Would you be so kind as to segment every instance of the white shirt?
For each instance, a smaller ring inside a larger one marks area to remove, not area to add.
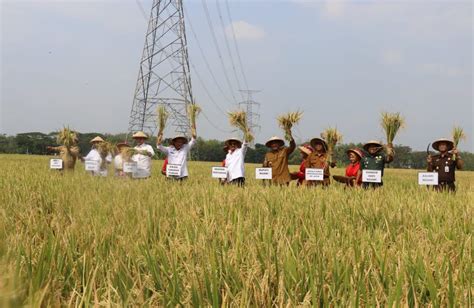
[[[123,168],[123,161],[122,154],[119,154],[114,157],[114,168],[117,170],[122,170]]]
[[[103,167],[102,164],[102,158],[97,149],[93,148],[91,150],[84,159],[85,160],[91,161],[95,161],[98,163],[99,167],[99,171],[97,172],[91,171],[91,174],[98,176],[107,176],[108,172],[107,168],[107,164],[111,163],[112,161],[112,156],[110,153],[106,156],[105,161],[106,159],[106,165],[105,163]]]
[[[139,173],[141,178],[142,177],[149,177],[151,174],[151,161],[152,161],[150,156],[139,154],[134,154],[131,159],[137,163],[137,173]],[[152,156],[156,155],[151,145],[145,144],[141,144],[143,145],[138,145],[133,148],[136,150],[143,151],[147,151]]]
[[[178,150],[173,146],[166,147],[162,145],[157,145],[158,150],[159,150],[166,155],[168,160],[168,164],[173,165],[181,165],[181,175],[177,178],[188,177],[187,160],[188,154],[194,145],[196,141],[193,137],[189,143],[182,146],[180,150]]]
[[[241,148],[237,148],[232,153],[229,151],[225,159],[225,166],[227,169],[227,180],[230,181],[241,177],[245,177],[245,172],[244,161],[248,146],[248,143],[244,142]]]

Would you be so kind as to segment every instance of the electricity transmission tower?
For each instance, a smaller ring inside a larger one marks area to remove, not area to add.
[[[247,119],[247,124],[251,132],[255,135],[256,131],[261,128],[259,124],[260,116],[258,112],[261,104],[253,100],[253,95],[262,91],[258,90],[238,90],[241,92],[246,94],[247,98],[246,100],[239,103],[239,108],[245,111]]]
[[[156,110],[159,105],[164,105],[169,114],[168,122],[176,133],[187,135],[190,129],[187,114],[187,106],[194,103],[192,92],[184,17],[183,0],[153,0],[140,66],[129,122],[129,133],[141,130],[153,135],[156,130]]]

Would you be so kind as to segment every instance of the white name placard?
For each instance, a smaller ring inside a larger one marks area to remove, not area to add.
[[[271,180],[272,178],[272,168],[256,168],[256,179],[267,180]]]
[[[148,178],[150,176],[149,172],[145,169],[141,169],[135,168],[135,169],[132,174],[132,178],[137,179],[141,179]]]
[[[181,165],[172,164],[168,164],[166,170],[166,176],[169,177],[180,177],[181,175]]]
[[[227,173],[228,171],[226,167],[212,167],[212,178],[226,179],[227,177]]]
[[[99,170],[99,162],[97,161],[90,160],[86,160],[85,163],[85,170],[87,171],[91,171],[98,172]]]
[[[418,175],[418,184],[421,185],[438,185],[438,173],[434,172],[419,172]]]
[[[50,162],[50,169],[62,169],[63,167],[63,160],[61,159],[51,159]]]
[[[306,168],[305,171],[305,178],[306,180],[317,181],[323,181],[324,179],[324,169],[312,168]]]
[[[362,173],[362,182],[373,183],[381,183],[382,181],[382,172],[379,170],[363,170]]]
[[[135,162],[124,162],[123,165],[123,172],[128,173],[132,173],[136,172],[137,168],[137,163]]]

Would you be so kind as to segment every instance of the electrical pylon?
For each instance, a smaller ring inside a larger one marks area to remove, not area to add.
[[[260,117],[259,113],[260,103],[253,100],[253,95],[262,91],[259,90],[238,90],[241,92],[246,94],[247,98],[246,100],[239,103],[239,108],[246,112],[246,116],[247,124],[251,131],[255,136],[260,127],[259,123]],[[251,146],[255,145],[252,142]]]
[[[129,134],[138,131],[144,131],[152,135],[156,132],[156,112],[158,105],[164,105],[169,114],[168,123],[176,133],[188,135],[190,127],[187,115],[187,106],[194,103],[191,84],[183,6],[183,0],[154,0],[149,20],[140,66],[129,122]]]

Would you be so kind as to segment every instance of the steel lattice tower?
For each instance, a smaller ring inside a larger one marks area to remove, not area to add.
[[[261,104],[253,100],[253,94],[260,92],[259,90],[238,90],[247,95],[247,100],[243,101],[238,104],[240,109],[244,110],[246,112],[246,116],[247,124],[251,132],[255,135],[257,131],[261,128],[259,124],[260,116],[258,112]]]
[[[187,117],[187,105],[194,103],[192,92],[184,17],[183,0],[154,0],[152,7],[145,39],[144,47],[140,63],[140,67],[129,121],[129,133],[141,130],[153,135],[156,130],[156,108],[161,104],[165,106],[170,115],[168,121],[176,133],[187,135],[190,129]]]

